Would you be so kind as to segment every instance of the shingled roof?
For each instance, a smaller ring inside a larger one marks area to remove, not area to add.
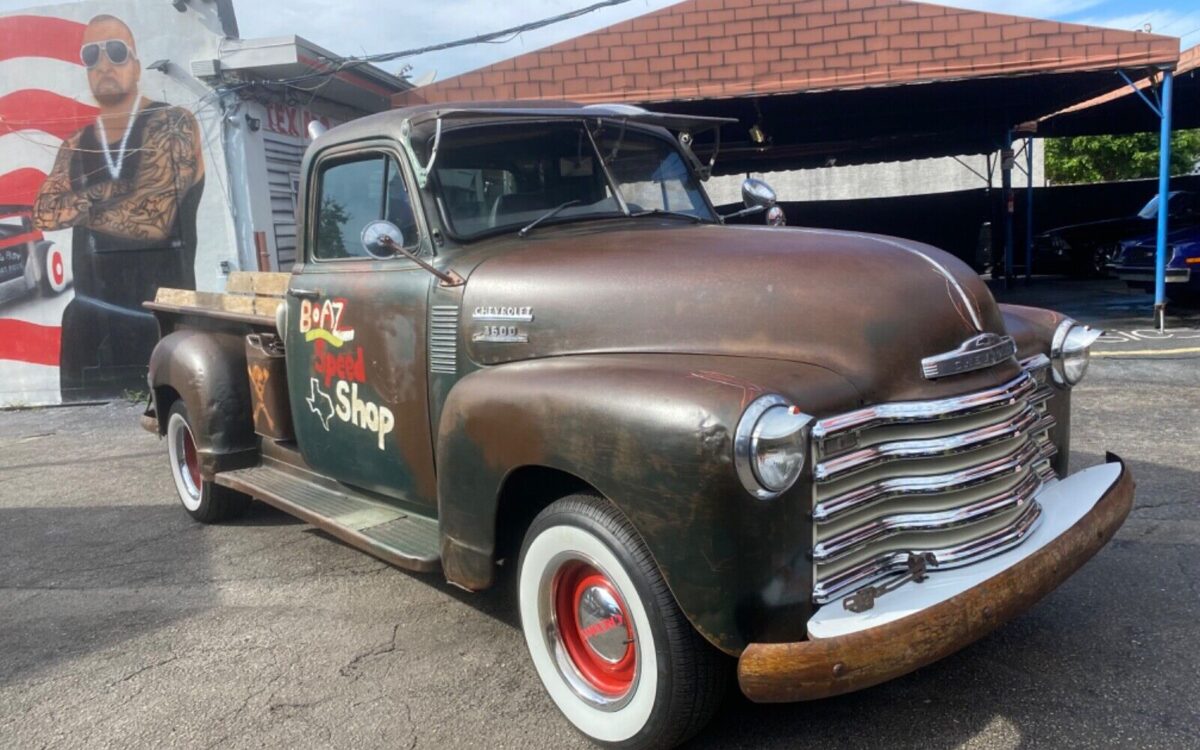
[[[1179,57],[1179,42],[1176,38],[896,0],[691,0],[393,97],[394,104],[509,99],[569,99],[580,102],[658,102],[782,94],[991,77],[1173,65]]]

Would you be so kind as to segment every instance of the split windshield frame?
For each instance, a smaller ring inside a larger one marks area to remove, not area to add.
[[[620,125],[622,136],[629,124],[662,128],[674,136],[665,140],[678,146],[690,163],[694,174],[702,183],[709,178],[720,146],[720,128],[724,125],[739,122],[734,118],[706,117],[653,112],[629,105],[589,105],[572,107],[522,108],[495,107],[432,109],[418,113],[402,121],[400,142],[408,157],[420,189],[428,188],[438,156],[444,121],[455,120],[480,126],[516,119],[532,122],[578,122],[587,135],[621,210],[616,216],[633,217],[657,212],[632,213],[608,165],[609,156],[600,147],[590,122],[600,125],[605,121]],[[435,125],[427,161],[422,161],[412,144],[415,128],[431,122]],[[715,131],[713,150],[707,164],[702,163],[691,147],[694,134]],[[458,241],[472,241],[509,230],[509,225],[468,237],[460,237],[447,225],[448,232]],[[721,223],[721,217],[704,191],[700,190],[713,223]],[[435,199],[440,213],[446,218],[439,194]],[[642,128],[636,129],[659,139],[663,136]],[[708,222],[702,217],[696,217],[700,221]]]

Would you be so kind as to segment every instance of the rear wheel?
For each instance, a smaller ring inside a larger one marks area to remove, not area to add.
[[[171,472],[180,499],[185,509],[195,520],[206,523],[218,522],[241,514],[249,504],[249,498],[242,494],[204,479],[200,469],[199,456],[185,405],[182,401],[176,401],[169,409],[166,434]]]
[[[518,568],[518,598],[523,631],[535,667],[552,700],[576,729],[597,743],[616,748],[672,747],[696,733],[716,710],[726,683],[728,660],[697,634],[678,607],[643,541],[629,522],[604,499],[577,494],[553,503],[534,520],[525,538]]]

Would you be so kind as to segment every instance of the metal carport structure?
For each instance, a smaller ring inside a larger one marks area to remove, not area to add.
[[[1168,216],[1165,210],[1169,188],[1170,133],[1174,129],[1200,128],[1200,45],[1182,52],[1174,69],[1165,66],[1132,74],[1123,70],[1118,72],[1124,82],[1114,90],[1039,119],[1038,132],[1045,136],[1072,136],[1106,134],[1124,134],[1150,131],[1157,125],[1160,132],[1159,185],[1155,274],[1155,323],[1161,330],[1165,325],[1165,289]]]
[[[1014,127],[1112,90],[1119,70],[1172,69],[1180,58],[1177,38],[895,0],[687,0],[682,3],[393,97],[395,106],[428,102],[566,99],[583,103],[626,102],[686,114],[737,117],[740,131],[731,141],[726,128],[714,174],[768,171],[1005,151],[1006,256],[1011,260],[1011,140]],[[700,141],[695,146],[702,154],[714,144]]]

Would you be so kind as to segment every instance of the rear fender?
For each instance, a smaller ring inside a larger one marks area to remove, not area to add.
[[[732,435],[745,406],[764,393],[777,392],[818,413],[855,407],[858,395],[845,380],[819,367],[775,361],[690,355],[587,355],[520,362],[479,370],[463,378],[449,393],[440,421],[437,441],[439,505],[443,564],[448,580],[473,590],[487,587],[494,579],[498,497],[507,475],[526,466],[547,467],[587,482],[610,501],[636,526],[686,616],[713,645],[735,654],[756,631],[756,623],[789,619],[762,616],[763,610],[781,607],[779,599],[795,595],[795,605],[808,611],[810,567],[803,554],[811,537],[807,510],[796,507],[809,502],[808,483],[802,480],[789,492],[771,502],[758,501],[741,486],[732,464]],[[801,630],[808,617],[793,618]]]
[[[167,412],[171,406],[165,394],[176,393],[186,406],[205,478],[210,478],[218,471],[249,465],[257,454],[258,444],[253,428],[243,336],[230,333],[184,329],[172,332],[160,340],[151,355],[148,380],[154,399],[160,434],[165,434]]]

